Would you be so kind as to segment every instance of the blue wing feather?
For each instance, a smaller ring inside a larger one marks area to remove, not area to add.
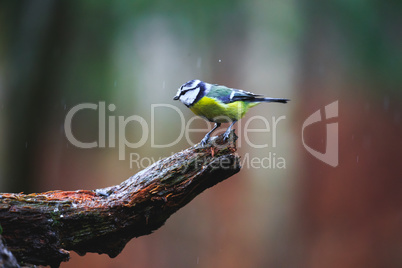
[[[219,85],[213,85],[211,89],[206,96],[217,99],[223,103],[228,104],[236,101],[255,102],[275,102],[286,103],[289,99],[273,98],[265,98],[261,96],[263,95],[253,93],[238,89],[234,89]]]
[[[259,95],[249,92],[237,89],[234,89],[219,85],[213,85],[213,86],[207,95],[209,97],[217,99],[224,103],[229,103],[237,101],[251,101],[257,97],[262,95]]]

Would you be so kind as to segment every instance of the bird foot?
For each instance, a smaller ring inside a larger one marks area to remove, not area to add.
[[[232,131],[228,130],[230,131],[226,131],[223,135],[224,140],[227,141],[225,140],[229,139],[230,133]]]
[[[209,138],[209,136],[205,136],[201,141],[200,144],[201,146],[205,146],[208,142]]]

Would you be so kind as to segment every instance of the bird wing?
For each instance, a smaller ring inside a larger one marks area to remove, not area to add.
[[[251,101],[258,97],[262,96],[263,95],[256,94],[242,90],[238,89],[233,89],[230,98],[230,102],[239,101]]]
[[[261,95],[259,95],[249,92],[238,89],[234,89],[219,85],[214,85],[212,91],[211,89],[207,95],[207,96],[213,98],[217,99],[226,104],[229,103],[237,101],[248,101],[252,100]]]

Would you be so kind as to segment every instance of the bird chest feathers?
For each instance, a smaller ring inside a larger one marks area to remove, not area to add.
[[[214,98],[209,97],[205,96],[202,98],[192,106],[190,108],[192,112],[199,116],[203,117],[208,120],[212,122],[222,123],[226,123],[239,120],[244,116],[247,111],[249,107],[248,103],[238,101],[226,104]]]

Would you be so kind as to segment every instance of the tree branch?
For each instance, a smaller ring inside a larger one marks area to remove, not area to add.
[[[119,185],[97,190],[60,191],[53,191],[37,194],[21,194],[5,193],[0,195],[0,222],[7,247],[13,252],[19,262],[57,267],[63,262],[69,259],[69,250],[73,250],[82,255],[88,252],[105,253],[112,257],[118,256],[128,241],[135,237],[149,234],[163,225],[172,214],[192,200],[196,196],[208,188],[235,174],[240,170],[239,157],[235,155],[235,136],[233,132],[228,142],[224,142],[221,136],[213,138],[206,146],[202,147],[198,145],[187,149],[157,162],[126,180]]]

